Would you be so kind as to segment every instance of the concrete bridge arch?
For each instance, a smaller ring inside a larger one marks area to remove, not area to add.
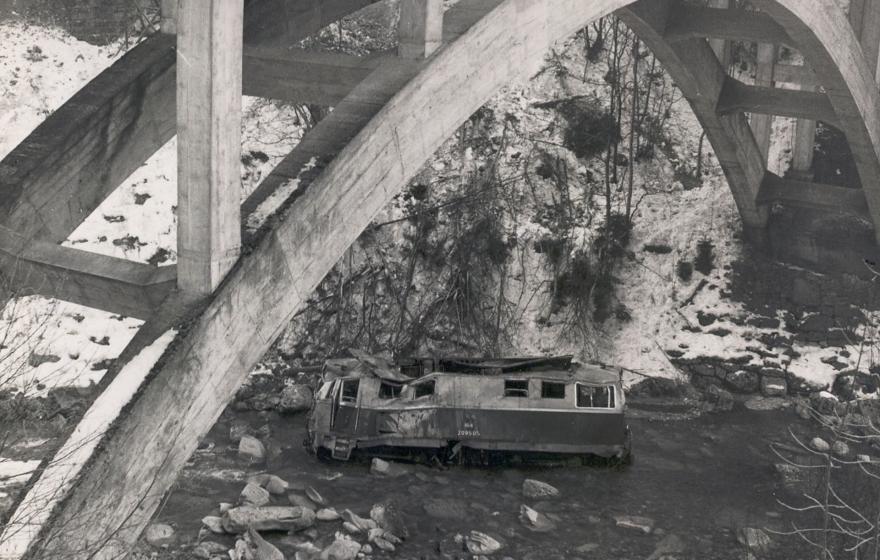
[[[142,269],[118,273],[125,263],[99,259],[105,275],[83,270],[97,262],[56,247],[63,231],[48,226],[17,234],[9,228],[51,218],[32,202],[40,191],[39,171],[26,182],[4,184],[1,250],[31,265],[36,275],[62,270],[80,291],[50,285],[54,295],[88,302],[85,287],[110,286],[116,291],[94,303],[112,307],[141,297],[135,311],[148,321],[124,356],[123,362],[185,316],[189,319],[80,472],[62,500],[53,506],[25,546],[29,558],[117,558],[135,540],[202,436],[211,427],[243,379],[349,245],[458,127],[504,85],[539,71],[548,48],[598,18],[616,12],[655,53],[690,101],[725,171],[747,233],[758,240],[766,224],[769,203],[780,199],[859,213],[876,224],[880,213],[880,97],[876,84],[876,56],[867,53],[835,0],[753,0],[762,12],[736,15],[741,25],[728,26],[728,16],[666,0],[461,0],[437,21],[436,0],[402,0],[410,13],[400,55],[366,61],[286,53],[297,60],[297,72],[326,64],[349,77],[352,83],[324,85],[339,88],[334,111],[304,140],[241,208],[227,205],[211,212],[230,212],[235,225],[285,181],[304,178],[303,170],[316,160],[318,171],[260,232],[248,240],[249,251],[239,256],[235,242],[223,249],[222,259],[234,252],[226,271],[177,270],[177,277],[158,280]],[[746,112],[830,121],[845,132],[858,166],[863,189],[846,189],[771,176]],[[772,40],[796,46],[804,55],[821,91],[795,91],[733,83],[706,38],[716,32],[731,38]],[[3,165],[33,169],[45,161],[22,149]],[[290,59],[257,47],[250,52],[266,66],[289,63]],[[253,83],[278,88],[277,77],[251,69]],[[177,116],[177,129],[210,114],[211,107],[195,116]],[[241,17],[234,13],[218,23],[234,34]],[[370,2],[339,2],[342,15]],[[321,0],[288,0],[285,4],[315,8]],[[202,170],[205,177],[217,169],[209,157]],[[212,242],[216,223],[208,219],[205,232]],[[131,153],[140,155],[152,148],[137,144]],[[101,196],[82,206],[94,209]],[[218,187],[205,179],[206,190]],[[278,16],[270,10],[260,17]]]

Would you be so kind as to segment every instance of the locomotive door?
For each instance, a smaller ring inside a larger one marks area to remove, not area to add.
[[[344,379],[339,381],[338,385],[334,391],[333,402],[333,413],[331,419],[331,428],[338,433],[345,434],[353,434],[357,426],[358,415],[359,411],[359,397],[360,379]]]

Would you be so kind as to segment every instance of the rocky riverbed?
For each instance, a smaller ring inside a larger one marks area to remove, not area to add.
[[[666,399],[639,396],[631,399],[629,415],[634,437],[635,462],[627,467],[432,468],[427,466],[377,462],[323,463],[302,447],[305,415],[229,408],[201,445],[143,539],[138,552],[144,558],[323,559],[378,558],[651,559],[781,559],[809,557],[796,538],[777,535],[796,518],[776,501],[794,490],[770,444],[792,447],[792,433],[808,442],[818,432],[817,425],[797,414],[792,401],[759,397],[735,402],[729,411],[716,411],[703,400],[681,397]],[[246,531],[248,523],[265,531]]]

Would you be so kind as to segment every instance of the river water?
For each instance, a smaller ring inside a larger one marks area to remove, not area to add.
[[[408,522],[410,536],[394,554],[374,553],[375,558],[441,558],[440,550],[462,558],[468,557],[454,541],[455,535],[477,530],[493,536],[505,546],[494,557],[524,559],[649,559],[661,541],[675,534],[685,550],[668,558],[746,559],[746,549],[737,541],[736,531],[746,526],[778,531],[790,526],[791,514],[776,502],[783,494],[782,482],[774,467],[777,460],[768,447],[773,442],[790,443],[789,428],[806,437],[812,428],[789,410],[753,411],[739,407],[731,412],[692,415],[661,412],[631,404],[630,424],[634,435],[634,463],[628,467],[486,468],[451,467],[445,470],[413,465],[409,475],[391,479],[371,475],[368,463],[322,463],[301,448],[305,416],[281,417],[274,413],[235,413],[235,420],[247,419],[255,429],[267,423],[274,439],[281,444],[281,454],[261,468],[245,469],[228,437],[229,422],[222,419],[205,440],[206,450],[197,452],[155,520],[174,525],[181,543],[195,543],[202,516],[217,514],[218,502],[235,502],[248,474],[268,470],[298,487],[313,486],[338,512],[348,508],[366,518],[372,505],[392,497]],[[529,505],[558,521],[556,530],[536,534],[519,523],[520,504]],[[780,559],[809,557],[794,538],[772,535],[772,547],[759,558]],[[524,478],[535,478],[556,486],[562,494],[556,499],[539,502],[524,499],[521,488]],[[615,517],[624,515],[650,517],[656,527],[652,534],[617,526]],[[319,547],[330,543],[342,522],[317,522]],[[290,536],[266,534],[268,538],[293,559]],[[234,538],[212,535],[208,538],[232,546]],[[187,557],[176,546],[167,556]],[[284,496],[272,500],[287,506]]]

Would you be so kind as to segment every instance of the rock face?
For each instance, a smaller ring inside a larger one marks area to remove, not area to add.
[[[354,560],[361,550],[361,545],[343,533],[337,532],[335,536],[335,541],[322,551],[319,558],[322,560]]]
[[[523,483],[522,489],[524,497],[531,499],[539,499],[554,498],[559,495],[559,490],[549,484],[533,479],[526,479]]]
[[[313,511],[306,508],[294,506],[287,507],[279,506],[258,507],[246,506],[231,509],[224,513],[222,520],[223,527],[226,532],[239,534],[245,532],[250,526],[259,531],[298,531],[312,526],[315,521],[315,515]]]
[[[278,407],[279,412],[290,414],[309,410],[313,402],[313,395],[312,391],[309,387],[302,385],[288,385],[282,390]]]
[[[490,555],[500,550],[502,547],[501,543],[492,537],[484,533],[477,531],[471,531],[465,539],[465,543],[468,550],[471,554],[478,555]]]
[[[144,538],[148,544],[155,547],[159,547],[173,543],[175,532],[173,528],[166,524],[151,524],[145,529]]]
[[[557,524],[546,515],[535,510],[523,504],[520,509],[520,520],[523,525],[530,530],[537,532],[546,532],[554,530]]]
[[[249,435],[244,435],[239,442],[238,452],[239,456],[251,462],[261,462],[265,460],[266,452],[264,445],[256,438]]]

